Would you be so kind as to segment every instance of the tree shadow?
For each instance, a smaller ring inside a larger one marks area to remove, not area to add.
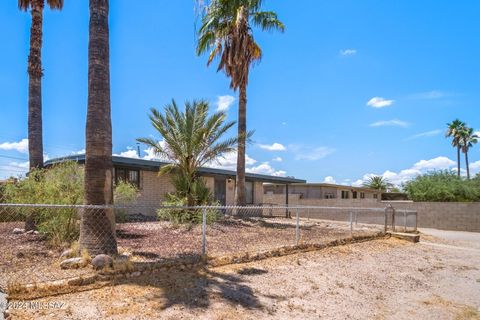
[[[179,268],[173,268],[168,271],[156,272],[136,278],[129,278],[117,280],[116,284],[128,284],[158,289],[158,294],[145,293],[145,297],[139,297],[152,301],[157,300],[160,306],[160,310],[164,310],[176,305],[185,307],[191,309],[207,309],[214,299],[224,300],[228,302],[251,310],[256,309],[262,309],[263,307],[258,298],[242,277],[234,274],[228,274],[214,271],[206,268],[200,264],[191,268],[183,270]],[[168,263],[175,263],[177,267],[189,262],[201,260],[201,256],[189,256],[186,260],[172,259],[161,260]],[[256,269],[258,271],[246,271],[246,275],[266,273],[268,271]],[[145,267],[145,263],[141,262],[139,263],[134,263],[137,268]]]

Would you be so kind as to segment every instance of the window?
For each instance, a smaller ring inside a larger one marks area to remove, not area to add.
[[[378,194],[374,193],[376,194],[373,194],[373,198],[376,199],[378,198]]]
[[[140,174],[139,170],[123,168],[115,168],[115,182],[117,185],[120,181],[124,181],[130,183],[138,188],[140,188]]]
[[[363,199],[365,199],[365,193],[363,192],[360,193],[360,198]]]
[[[341,191],[341,198],[344,199],[349,199],[349,191]]]
[[[336,196],[332,193],[325,193],[324,197],[326,198],[324,199],[334,199],[335,197]]]
[[[357,199],[357,191],[352,191],[352,197],[353,199]]]
[[[245,183],[246,195],[246,204],[253,204],[254,202],[254,183],[250,181],[246,181]]]

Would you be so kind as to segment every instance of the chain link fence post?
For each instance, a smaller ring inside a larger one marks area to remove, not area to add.
[[[295,236],[296,240],[296,245],[300,244],[299,243],[300,237],[299,218],[299,210],[300,209],[296,208],[296,232]]]
[[[353,212],[351,211],[349,215],[350,217],[350,235],[353,239]]]
[[[206,257],[206,230],[207,216],[207,212],[206,208],[203,208],[202,217],[202,256],[205,257]]]

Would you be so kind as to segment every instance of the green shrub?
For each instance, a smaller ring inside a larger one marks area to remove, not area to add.
[[[202,223],[203,218],[203,209],[188,209],[166,208],[161,208],[157,210],[157,216],[159,220],[169,221],[176,225],[181,224],[198,224]],[[187,206],[187,198],[181,198],[173,194],[166,194],[167,200],[162,202],[162,206],[166,206],[177,207]],[[218,220],[220,213],[217,209],[207,209],[207,224],[210,224]]]
[[[436,171],[420,176],[404,184],[403,188],[411,200],[416,201],[452,202],[465,202],[480,201],[480,178],[476,178],[469,180],[460,177],[459,178],[455,172],[447,171]]]
[[[127,182],[120,181],[115,187],[114,194],[114,201],[115,205],[126,206],[133,205],[138,198],[139,194],[137,187]],[[121,223],[126,222],[126,217],[127,209],[121,208],[115,210],[116,222]]]

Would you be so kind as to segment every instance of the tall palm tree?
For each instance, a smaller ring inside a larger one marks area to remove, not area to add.
[[[28,106],[28,129],[29,151],[29,162],[30,169],[39,168],[43,168],[43,140],[42,117],[42,97],[41,80],[43,73],[41,57],[43,30],[43,10],[46,2],[51,9],[62,9],[63,5],[63,0],[18,0],[18,5],[20,10],[26,11],[30,9],[32,20],[30,32],[30,50],[28,60],[29,87]]]
[[[460,176],[460,172],[461,166],[460,162],[461,142],[461,133],[463,127],[464,129],[465,125],[466,124],[458,119],[456,119],[450,123],[447,123],[447,131],[445,136],[448,137],[446,138],[451,137],[452,139],[452,147],[457,148],[457,174],[459,178]]]
[[[247,98],[247,89],[250,66],[261,59],[262,53],[261,49],[254,39],[252,25],[265,31],[276,30],[283,32],[284,26],[275,12],[267,11],[261,11],[262,0],[209,0],[204,10],[198,35],[197,54],[200,55],[209,52],[208,65],[218,56],[219,62],[217,71],[223,70],[230,79],[230,87],[235,90],[239,90],[238,123],[237,174],[236,181],[236,205],[246,205],[245,176],[245,162],[247,134],[246,116]]]
[[[364,182],[362,186],[366,188],[378,190],[383,192],[393,187],[393,184],[391,183],[385,178],[381,176],[373,176],[368,179],[368,181]]]
[[[89,7],[90,11],[89,30],[88,61],[88,104],[86,128],[85,191],[85,205],[109,205],[113,204],[112,171],[112,137],[110,91],[109,39],[109,26],[108,22],[109,6],[109,0],[89,0]],[[79,244],[82,249],[86,249],[91,254],[97,254],[102,253],[117,254],[117,244],[115,236],[115,220],[112,209],[85,209],[82,215]]]
[[[177,190],[181,195],[186,197],[189,206],[196,205],[195,190],[201,182],[198,175],[198,168],[214,161],[225,154],[234,151],[238,142],[237,138],[230,138],[221,140],[227,131],[233,126],[236,122],[226,122],[227,114],[223,111],[219,111],[208,117],[209,105],[207,101],[197,101],[185,103],[185,111],[180,111],[174,99],[171,103],[164,107],[164,115],[152,107],[149,117],[153,126],[162,137],[164,142],[149,138],[139,138],[138,141],[152,148],[155,154],[172,162],[172,164],[161,167],[160,174],[169,173],[174,173],[177,177],[184,190]]]
[[[470,179],[470,174],[469,163],[468,154],[469,150],[474,144],[478,143],[478,139],[479,137],[476,133],[475,135],[473,128],[465,127],[464,126],[460,132],[460,143],[462,151],[465,155],[466,168],[467,172],[467,179]]]

